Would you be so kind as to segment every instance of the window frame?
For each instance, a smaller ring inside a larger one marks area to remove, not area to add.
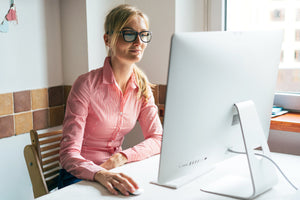
[[[206,7],[206,15],[207,13],[206,22],[206,31],[226,31],[226,26],[227,4],[227,0],[204,0]],[[278,92],[276,92],[274,98],[274,105],[276,105],[281,106],[288,110],[295,112],[300,112],[300,93]]]

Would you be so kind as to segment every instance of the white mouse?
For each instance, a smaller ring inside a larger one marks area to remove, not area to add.
[[[132,193],[130,194],[135,195],[139,195],[143,193],[144,191],[144,189],[140,188],[138,189],[137,189]]]

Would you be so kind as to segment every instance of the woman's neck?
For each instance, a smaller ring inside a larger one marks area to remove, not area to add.
[[[111,64],[114,75],[116,81],[123,93],[124,93],[127,85],[127,83],[132,74],[133,70],[134,63],[127,63],[121,62],[117,59],[113,59],[112,57],[111,61]]]

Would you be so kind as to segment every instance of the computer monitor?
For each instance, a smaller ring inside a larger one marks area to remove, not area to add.
[[[272,187],[276,182],[276,175],[273,168],[263,160],[257,160],[252,153],[256,147],[262,147],[264,152],[268,154],[269,150],[266,141],[268,137],[272,107],[278,68],[280,61],[282,37],[282,31],[264,31],[230,32],[197,32],[175,33],[172,38],[169,64],[164,121],[163,125],[164,129],[157,184],[169,187],[176,188],[208,170],[217,163],[236,155],[227,151],[231,148],[247,153],[253,189],[243,197],[230,194],[224,195],[240,198],[252,198]],[[261,180],[264,172],[264,178],[269,180]]]

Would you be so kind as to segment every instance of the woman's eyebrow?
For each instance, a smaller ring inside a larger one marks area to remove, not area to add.
[[[136,30],[130,27],[123,27],[122,30],[129,30],[127,29],[131,30],[136,31]],[[142,29],[142,31],[147,31],[147,29]]]
[[[133,28],[129,27],[123,27],[122,30],[126,29],[135,30]]]

